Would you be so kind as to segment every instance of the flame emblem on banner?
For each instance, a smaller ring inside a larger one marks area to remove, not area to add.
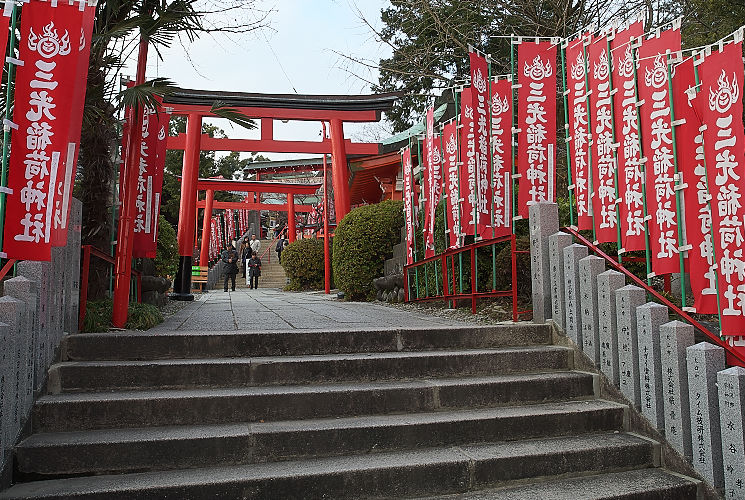
[[[740,97],[736,75],[733,74],[733,79],[731,85],[726,76],[724,68],[717,81],[719,88],[714,91],[710,86],[709,93],[709,107],[711,111],[715,111],[722,114],[727,112],[730,108]]]
[[[456,137],[455,135],[451,135],[448,140],[446,144],[446,150],[448,154],[448,155],[452,155],[456,153],[457,151],[457,144]]]
[[[550,61],[547,61],[544,66],[540,56],[536,56],[531,66],[526,61],[524,68],[524,76],[528,77],[534,80],[539,81],[551,76],[553,73],[552,67]]]
[[[600,63],[594,63],[594,78],[598,80],[604,81],[608,79],[609,73],[609,66],[608,62],[607,53],[604,48],[599,57]]]
[[[652,69],[648,68],[645,69],[645,83],[647,87],[659,88],[666,84],[667,84],[668,72],[666,64],[663,61],[664,55],[658,54],[654,61],[654,65]]]
[[[440,164],[441,160],[440,152],[439,148],[435,146],[433,149],[431,154],[432,162],[435,165]]]
[[[166,137],[165,127],[163,126],[162,125],[158,134],[158,140],[163,141]]]
[[[478,68],[474,76],[473,87],[480,93],[486,93],[487,83],[482,73],[480,68]]]
[[[473,110],[472,106],[470,106],[466,105],[464,114],[466,118],[471,119],[473,119]]]
[[[626,50],[623,56],[618,59],[619,75],[624,78],[630,78],[634,76],[634,68],[632,56],[631,45],[627,44]]]
[[[41,36],[37,35],[31,27],[28,39],[28,47],[33,51],[37,51],[44,59],[50,59],[59,54],[63,56],[70,54],[70,45],[69,34],[66,29],[64,35],[60,38],[58,32],[54,27],[54,23],[51,22],[43,28],[43,32]]]
[[[492,115],[498,115],[503,114],[509,110],[509,103],[507,97],[500,98],[500,96],[496,95],[493,101],[492,106]]]
[[[580,52],[577,57],[575,62],[571,65],[571,75],[573,80],[580,80],[584,79],[585,75],[585,61],[584,54]]]

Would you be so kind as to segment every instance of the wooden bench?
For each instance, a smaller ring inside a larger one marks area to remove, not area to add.
[[[198,288],[203,291],[207,289],[208,281],[208,274],[209,268],[205,266],[192,266],[192,288]]]

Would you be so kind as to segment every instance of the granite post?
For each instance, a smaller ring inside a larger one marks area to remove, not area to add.
[[[53,292],[51,296],[51,305],[50,324],[53,330],[53,344],[55,347],[59,344],[64,333],[66,298],[66,284],[67,272],[64,268],[67,263],[65,247],[52,247],[51,252],[51,261],[53,274],[51,286]]]
[[[38,283],[37,321],[39,334],[36,366],[44,367],[43,371],[38,369],[35,375],[35,388],[40,389],[43,382],[43,377],[53,358],[56,347],[56,343],[52,340],[52,329],[50,325],[50,307],[51,301],[50,296],[55,293],[51,286],[51,262],[24,261],[17,263],[18,274]]]
[[[25,380],[20,385],[24,388],[24,392],[20,397],[24,414],[29,411],[33,403],[35,384],[35,371],[47,369],[36,364],[39,346],[38,337],[39,339],[38,322],[36,316],[37,311],[38,289],[37,283],[21,275],[5,281],[4,286],[5,294],[19,300],[24,303],[24,313],[21,319],[24,333],[22,361],[25,365]]]
[[[676,320],[661,325],[660,332],[663,392],[663,401],[666,438],[675,449],[691,461],[690,412],[688,394],[688,384],[686,364],[686,349],[694,344],[694,326]]]
[[[4,323],[0,323],[0,340],[3,346],[8,346],[9,348],[0,349],[0,468],[5,462],[5,457],[11,445],[9,441],[10,429],[14,426],[13,409],[13,400],[11,388],[14,388],[14,369],[15,361],[13,355],[16,350],[11,348],[13,340],[10,325]]]
[[[582,345],[582,333],[579,281],[580,283],[579,268],[579,261],[583,258],[587,257],[588,253],[587,247],[577,244],[573,244],[564,248],[564,253],[563,257],[564,263],[565,296],[566,326],[566,334],[580,349]]]
[[[720,371],[717,375],[719,397],[720,425],[721,432],[725,498],[745,498],[745,436],[743,420],[743,410],[745,410],[745,368],[737,366]]]
[[[600,362],[600,356],[598,314],[598,275],[606,270],[604,259],[591,255],[580,260],[579,265],[579,289],[581,313],[582,347],[583,352],[598,366]]]
[[[548,244],[549,236],[557,232],[559,228],[558,217],[558,204],[550,202],[539,202],[529,206],[529,221],[531,264],[533,315],[533,323],[545,323],[552,315],[549,252]]]
[[[9,325],[9,331],[7,348],[1,350],[9,352],[9,360],[8,373],[4,389],[10,400],[8,421],[9,425],[2,430],[5,434],[5,441],[9,447],[13,445],[20,429],[22,414],[22,396],[25,392],[25,388],[21,385],[26,379],[24,354],[25,340],[21,337],[23,333],[22,321],[25,314],[25,304],[21,301],[9,296],[1,296],[0,301],[0,322]]]
[[[68,278],[65,284],[66,304],[64,330],[69,333],[77,333],[79,330],[78,320],[79,316],[80,294],[80,271],[81,249],[82,204],[83,203],[72,197],[71,201],[68,225],[66,252]]]
[[[641,403],[639,368],[638,358],[639,354],[637,332],[637,307],[643,304],[646,300],[646,293],[642,288],[631,285],[627,285],[616,290],[616,304],[618,343],[619,387],[624,396],[638,408]]]
[[[598,301],[597,305],[600,354],[600,369],[614,385],[619,386],[618,347],[616,303],[615,291],[625,286],[625,275],[612,269],[599,274],[597,279],[598,285]]]
[[[703,478],[716,488],[723,486],[723,477],[721,440],[718,393],[716,385],[717,381],[717,373],[725,368],[725,353],[723,348],[706,342],[702,342],[693,346],[688,347],[686,351],[689,392],[689,401],[691,417],[692,451],[694,468]]]
[[[565,289],[563,255],[564,248],[572,244],[572,236],[561,231],[549,236],[549,255],[550,271],[551,293],[552,317],[555,324],[565,331],[566,320],[565,307]]]
[[[637,331],[639,355],[639,367],[641,394],[641,412],[657,430],[664,431],[664,409],[662,397],[663,390],[660,344],[660,326],[669,321],[668,307],[651,301],[637,308]]]

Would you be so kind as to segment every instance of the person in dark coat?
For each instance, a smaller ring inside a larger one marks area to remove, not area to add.
[[[261,274],[261,261],[257,253],[253,253],[251,257],[247,262],[247,266],[249,270],[249,289],[258,289],[258,278]]]
[[[228,280],[230,279],[232,283],[232,291],[235,291],[236,283],[236,276],[238,272],[238,262],[239,256],[232,243],[229,248],[222,253],[222,260],[225,265],[224,291],[228,292]]]
[[[245,237],[242,244],[240,253],[242,268],[242,277],[246,279],[247,268],[246,263],[250,256],[250,251],[251,251],[248,237]]]
[[[278,258],[279,263],[281,263],[281,256],[282,252],[287,245],[288,243],[283,233],[280,237],[276,244],[276,251]]]

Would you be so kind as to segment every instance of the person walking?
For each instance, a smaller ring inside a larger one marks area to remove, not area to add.
[[[283,232],[280,236],[279,240],[277,241],[275,250],[277,254],[279,263],[281,264],[281,255],[284,249],[287,245],[288,243],[285,237],[284,233]]]
[[[236,287],[236,277],[238,270],[238,265],[237,265],[239,257],[238,253],[232,243],[229,248],[222,253],[222,260],[225,265],[224,291],[228,292],[228,280],[231,279],[232,291],[235,291]]]
[[[257,257],[259,257],[259,253],[261,248],[261,242],[260,240],[256,238],[256,234],[254,233],[251,238],[250,245],[251,250],[253,254]]]
[[[245,280],[247,273],[247,268],[246,263],[250,256],[250,251],[251,251],[248,237],[245,237],[242,244],[241,248],[240,255],[242,266],[242,276]]]
[[[258,289],[258,279],[261,274],[261,261],[257,253],[253,253],[249,260],[247,261],[247,265],[249,269],[249,289]]]

